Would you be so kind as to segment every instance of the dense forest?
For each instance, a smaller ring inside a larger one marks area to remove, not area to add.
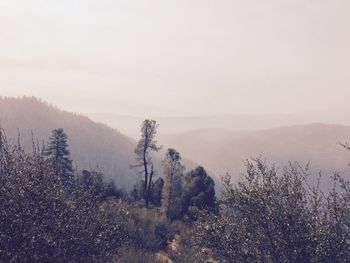
[[[115,262],[119,263],[190,262],[350,262],[350,183],[337,172],[329,174],[314,174],[309,166],[291,162],[282,169],[270,164],[262,158],[250,158],[245,161],[245,171],[242,175],[234,177],[228,174],[222,178],[220,192],[215,193],[215,182],[202,165],[192,169],[186,169],[180,152],[173,148],[164,149],[157,141],[159,124],[153,120],[144,120],[141,125],[139,142],[127,143],[128,160],[123,169],[131,170],[124,174],[122,170],[118,170],[118,177],[106,176],[102,165],[82,169],[76,167],[70,144],[80,139],[71,140],[70,130],[59,126],[42,133],[48,134],[46,141],[38,140],[32,134],[30,142],[19,130],[16,137],[9,136],[6,128],[0,127],[0,262]],[[117,152],[123,152],[120,139],[129,140],[125,137],[116,137],[118,142],[111,142],[110,147],[96,147],[106,151],[102,156],[108,156],[116,143],[120,146]],[[90,120],[77,116],[92,127],[107,133],[114,130],[102,125],[91,124]],[[91,142],[90,151],[101,141],[97,136]],[[86,162],[94,163],[96,154],[89,152],[83,155],[93,159]],[[84,126],[76,131],[75,136],[86,133]],[[331,181],[330,187],[323,189],[322,184],[324,180]],[[348,154],[349,146],[342,143],[342,150]],[[34,99],[24,99],[25,103],[31,103]],[[160,155],[162,162],[158,166]],[[124,182],[120,177],[127,177]],[[9,120],[2,122],[8,124]]]

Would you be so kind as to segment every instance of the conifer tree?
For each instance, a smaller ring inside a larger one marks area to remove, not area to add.
[[[185,168],[181,163],[181,157],[179,153],[174,149],[169,148],[167,151],[166,156],[163,162],[165,181],[163,192],[161,211],[161,216],[162,220],[169,218],[169,211],[173,202],[174,188],[178,185],[177,182],[180,182],[180,178]]]
[[[68,141],[67,143],[68,138],[63,128],[59,128],[52,131],[49,143],[47,147],[44,152],[44,153],[52,163],[54,167],[56,174],[60,179],[66,189],[72,186],[72,182],[73,170],[72,165],[72,161],[70,158],[70,153],[68,149]]]
[[[183,191],[182,195],[183,207],[183,213],[187,214],[190,218],[194,219],[198,216],[198,212],[204,209],[209,211],[213,211],[215,207],[215,185],[214,181],[207,173],[203,167],[200,166],[193,170],[192,170],[185,175],[183,179]]]

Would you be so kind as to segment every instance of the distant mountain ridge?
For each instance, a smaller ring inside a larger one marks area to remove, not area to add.
[[[159,134],[173,134],[198,130],[218,129],[232,131],[256,131],[266,129],[271,129],[281,127],[300,125],[306,125],[312,123],[318,123],[335,124],[350,125],[350,111],[319,111],[300,113],[281,114],[259,115],[234,115],[232,114],[212,116],[198,116],[176,117],[155,117],[150,116],[149,118],[157,120],[160,125],[159,130]],[[139,124],[143,119],[139,117],[122,115],[96,113],[94,114],[86,114],[93,120],[104,123],[134,138],[138,138],[139,134]]]
[[[341,113],[329,112],[322,115],[318,113],[310,113],[300,117],[298,114],[265,116],[241,116],[231,115],[212,117],[182,117],[156,118],[160,125],[159,130],[159,142],[166,147],[176,148],[184,157],[191,159],[194,163],[199,163],[214,174],[217,183],[219,183],[222,175],[229,173],[236,179],[244,170],[243,161],[248,158],[261,156],[269,162],[274,163],[280,167],[287,165],[289,161],[297,161],[304,165],[310,161],[312,170],[316,173],[321,170],[328,175],[335,170],[342,172],[350,179],[350,153],[337,144],[339,141],[350,142],[350,120],[346,120],[348,116],[345,111]],[[91,117],[95,120],[99,120],[121,130],[129,130],[131,135],[137,126],[138,118],[136,117],[98,114]],[[336,123],[348,124],[342,126]]]
[[[243,161],[251,157],[261,157],[266,158],[269,163],[274,163],[281,168],[284,165],[288,165],[289,160],[292,162],[297,161],[303,165],[310,161],[310,166],[316,174],[320,169],[327,175],[336,170],[342,172],[346,177],[350,178],[350,169],[349,165],[350,159],[350,153],[336,143],[340,141],[345,142],[350,142],[350,126],[322,124],[318,123],[313,124],[292,126],[256,131],[242,132],[238,132],[216,129],[199,130],[175,134],[161,135],[159,141],[165,145],[176,148],[186,156],[194,161],[202,164],[217,175],[217,179],[228,172],[236,179],[244,170]]]
[[[111,178],[115,180],[118,187],[124,187],[128,189],[134,184],[138,177],[135,173],[129,166],[135,162],[134,149],[136,142],[132,139],[111,128],[106,125],[97,123],[84,116],[63,111],[36,98],[32,97],[25,97],[21,98],[0,98],[0,122],[6,133],[9,138],[16,139],[19,131],[21,142],[26,150],[31,150],[32,142],[31,133],[41,143],[47,141],[52,130],[56,128],[63,128],[67,134],[69,139],[69,148],[73,159],[78,170],[95,168],[97,167],[104,173],[107,178]]]

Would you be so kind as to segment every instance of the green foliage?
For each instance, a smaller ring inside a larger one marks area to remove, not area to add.
[[[182,174],[182,170],[180,168],[179,172],[174,174],[172,179],[171,200],[168,211],[168,217],[170,220],[183,219],[190,222],[197,219],[200,215],[202,210],[214,212],[216,207],[215,191],[214,186],[215,185],[213,179],[209,176],[207,174],[203,167],[197,167],[196,169],[192,170],[185,175]]]
[[[207,174],[203,167],[197,167],[197,168],[187,173],[183,181],[183,190],[182,197],[183,213],[193,220],[198,218],[201,210],[214,211],[216,205],[215,200],[215,185],[213,179],[209,176]]]
[[[72,181],[72,174],[73,170],[72,165],[72,160],[68,157],[70,157],[70,153],[68,149],[68,141],[67,143],[68,138],[66,134],[62,128],[52,130],[52,135],[51,135],[49,143],[44,152],[44,153],[52,163],[54,167],[56,175],[61,179],[65,187],[65,188],[71,190],[73,182]]]
[[[238,184],[232,185],[226,177],[225,188],[220,206],[220,215],[211,214],[199,221],[194,232],[197,258],[206,259],[213,258],[220,262],[350,262],[350,256],[350,217],[350,191],[349,184],[336,175],[333,179],[337,186],[328,194],[324,194],[316,187],[309,186],[307,180],[308,172],[297,165],[293,165],[279,174],[274,167],[269,168],[260,159],[247,163],[247,173]]]
[[[181,162],[181,158],[180,154],[174,149],[170,149],[167,150],[165,159],[163,161],[163,165],[165,180],[162,196],[161,216],[163,220],[168,219],[174,220],[181,214],[182,208],[182,202],[181,198],[182,182],[183,172],[185,169]]]
[[[327,193],[322,192],[318,186],[309,186],[309,171],[294,164],[280,172],[259,160],[247,161],[247,172],[238,183],[232,184],[227,176],[224,181],[224,189],[221,199],[215,200],[214,182],[201,166],[183,175],[180,153],[170,148],[164,162],[165,182],[161,177],[151,184],[149,200],[153,205],[148,208],[135,202],[144,199],[144,182],[136,183],[131,202],[127,202],[125,193],[111,181],[107,182],[99,171],[84,171],[79,177],[70,172],[71,188],[67,195],[65,181],[56,173],[62,171],[54,160],[54,153],[43,152],[35,145],[31,154],[25,153],[20,144],[10,144],[0,128],[0,262],[159,262],[170,259],[179,262],[350,262],[350,184],[337,174],[333,175],[334,188]],[[65,159],[69,156],[68,145],[63,143],[60,151]],[[167,220],[161,217],[165,212]]]
[[[25,154],[19,145],[10,145],[1,130],[0,135],[0,221],[0,262],[104,262],[112,261],[123,240],[128,238],[126,221],[127,223],[128,213],[123,204],[113,200],[104,200],[98,193],[98,184],[93,183],[88,186],[80,184],[75,184],[74,189],[69,196],[65,194],[63,183],[56,175],[56,166],[42,155],[38,149],[34,148],[33,154]]]

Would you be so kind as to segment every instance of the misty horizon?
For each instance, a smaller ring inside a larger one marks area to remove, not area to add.
[[[39,100],[52,106],[64,111],[70,112],[76,114],[80,114],[86,116],[100,115],[136,118],[141,119],[155,119],[170,118],[174,119],[179,118],[203,118],[207,117],[211,118],[220,117],[278,117],[286,116],[312,116],[316,119],[309,122],[323,122],[322,120],[318,120],[325,116],[338,116],[341,120],[346,118],[345,114],[350,114],[350,108],[328,109],[293,110],[284,112],[263,113],[259,112],[255,113],[242,112],[222,113],[207,113],[199,114],[201,113],[185,114],[163,113],[155,114],[135,112],[135,114],[116,111],[87,110],[80,109],[74,110],[69,107],[62,106],[62,104],[51,101],[39,96],[28,94],[24,94],[16,96],[10,96],[1,94],[1,98],[17,99],[28,98],[34,98]],[[337,122],[336,120],[334,124],[345,124],[342,122]],[[316,117],[318,116],[321,118]]]
[[[111,1],[61,1],[53,3],[37,0],[29,2],[16,0],[0,2],[2,40],[0,44],[0,96],[34,96],[39,97],[69,111],[84,113],[107,113],[136,116],[201,116],[230,114],[273,114],[318,111],[350,111],[347,101],[350,96],[350,78],[348,72],[350,65],[350,37],[348,12],[350,5],[349,1],[338,1],[335,5],[326,0],[316,1],[289,0],[282,2],[274,0],[264,2],[222,1],[220,5],[204,1],[178,1],[174,3],[156,0],[151,6],[139,1],[132,3],[128,1],[115,2]]]

